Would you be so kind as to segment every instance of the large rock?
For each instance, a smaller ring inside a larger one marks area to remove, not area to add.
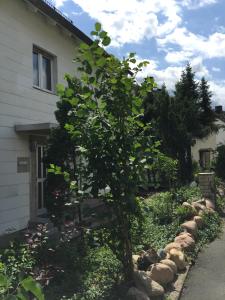
[[[155,249],[151,248],[149,249],[145,252],[144,257],[150,264],[155,263],[159,261],[159,257]]]
[[[201,216],[194,216],[193,220],[196,222],[197,226],[199,229],[203,228],[204,224],[203,220]]]
[[[191,204],[187,202],[183,202],[182,205],[183,206],[187,207],[192,209],[193,208]]]
[[[173,242],[171,243],[170,243],[166,246],[164,250],[165,250],[166,253],[169,253],[171,249],[176,248],[174,249],[181,250],[182,250],[181,245],[179,243]]]
[[[164,288],[158,283],[153,280],[148,276],[147,272],[143,271],[134,271],[134,275],[133,275],[135,286],[149,297],[153,297],[162,296],[164,293]]]
[[[175,275],[173,271],[169,266],[162,263],[157,263],[153,265],[152,265],[148,273],[151,279],[157,282],[162,285],[165,285],[173,281]]]
[[[140,257],[139,255],[132,255],[132,258],[133,264],[137,264],[138,260]]]
[[[190,212],[192,212],[192,216],[194,216],[198,214],[197,210],[189,203],[187,202],[183,202],[182,205],[183,206],[189,209]]]
[[[146,251],[142,251],[141,254],[140,258],[138,260],[138,266],[140,270],[147,270],[150,265],[156,263],[157,261],[158,263],[160,259],[156,251],[152,248],[151,248]]]
[[[206,205],[205,200],[205,198],[202,198],[196,201],[193,202],[201,204],[205,206]]]
[[[207,210],[206,206],[198,202],[192,202],[192,206],[195,208],[198,213],[198,214],[203,211],[203,212]]]
[[[181,228],[185,230],[194,236],[197,236],[197,225],[195,221],[186,221],[188,222],[183,222],[185,223],[181,224]]]
[[[175,242],[181,245],[182,249],[187,250],[193,249],[195,245],[195,241],[191,235],[190,233],[186,232],[185,232],[181,234],[175,238]]]
[[[126,296],[126,300],[150,300],[150,298],[146,295],[147,294],[134,287],[131,287],[128,291]]]
[[[211,200],[207,198],[205,198],[206,205],[207,209],[210,209],[215,210],[215,205],[214,201]]]
[[[177,267],[174,261],[173,261],[169,259],[164,259],[159,262],[163,264],[164,264],[170,267],[172,270],[175,276],[177,273]]]
[[[186,268],[186,264],[184,254],[183,252],[176,249],[171,249],[169,254],[170,258],[176,265],[179,271],[180,270],[184,270]]]

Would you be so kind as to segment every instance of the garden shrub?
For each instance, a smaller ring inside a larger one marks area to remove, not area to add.
[[[193,251],[188,255],[195,259],[197,256],[198,252],[202,249],[204,245],[211,242],[221,233],[222,227],[221,228],[222,223],[218,213],[210,211],[205,211],[202,216],[204,223],[205,226],[203,228],[198,230],[198,238],[194,251]]]
[[[177,218],[179,221],[181,223],[185,221],[189,220],[194,216],[195,210],[195,209],[191,207],[187,207],[181,205],[176,208],[174,213]]]
[[[216,150],[217,152],[217,156],[214,162],[214,166],[216,175],[220,178],[224,180],[225,180],[225,149],[225,145],[223,144],[222,144],[218,146]]]
[[[199,187],[197,186],[192,187],[190,186],[184,186],[178,189],[173,192],[173,196],[177,203],[189,202],[190,203],[201,198],[202,196],[202,194]]]
[[[147,205],[146,209],[149,209],[152,213],[152,215],[154,219],[154,221],[160,224],[167,224],[171,222],[173,217],[174,210],[175,204],[173,200],[172,194],[169,192],[163,192],[165,193],[160,193],[153,196],[147,200],[148,205]]]

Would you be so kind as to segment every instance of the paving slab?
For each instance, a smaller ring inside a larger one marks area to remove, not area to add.
[[[225,225],[223,225],[223,233],[217,239],[207,246],[205,247],[203,251],[199,253],[196,263],[191,269],[189,273],[185,282],[182,294],[180,298],[182,300],[225,300]]]

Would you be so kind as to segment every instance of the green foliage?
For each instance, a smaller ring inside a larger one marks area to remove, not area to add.
[[[136,253],[143,249],[146,250],[152,247],[158,250],[164,248],[169,242],[174,240],[175,236],[180,232],[179,221],[175,220],[167,224],[160,224],[157,222],[155,222],[155,219],[151,211],[144,207],[145,212],[143,222],[140,230],[137,224],[133,223],[133,234],[134,248],[134,252]]]
[[[188,207],[180,205],[181,206],[178,206],[175,210],[175,215],[179,221],[179,223],[183,223],[185,221],[189,220],[194,216],[195,210],[194,208],[190,207]]]
[[[225,145],[222,144],[218,146],[216,150],[217,151],[217,155],[215,160],[214,165],[216,176],[217,176],[223,180],[225,180]]]
[[[35,264],[35,262],[34,258],[31,253],[31,252],[25,244],[21,244],[17,242],[18,243],[11,243],[9,248],[2,251],[0,258],[1,258],[1,261],[4,265],[4,271],[7,277],[9,277],[12,286],[16,286],[18,280],[18,276],[21,274],[29,274],[32,270]]]
[[[147,208],[152,212],[152,214],[154,221],[160,224],[167,224],[171,222],[173,217],[174,210],[175,204],[173,200],[172,195],[169,191],[164,193],[160,193],[153,196],[148,200],[148,204]]]
[[[195,249],[196,250],[191,253],[188,254],[195,259],[198,253],[201,249],[202,249],[204,245],[211,242],[221,233],[222,229],[222,223],[218,213],[217,212],[213,212],[209,211],[211,212],[205,212],[203,215],[204,225],[205,225],[203,229],[198,230],[198,238],[197,243]]]
[[[214,124],[215,114],[211,107],[211,95],[207,81],[203,78],[200,84],[195,80],[195,75],[189,63],[182,73],[180,80],[176,83],[174,96],[170,96],[164,84],[161,89],[149,93],[144,102],[145,114],[145,122],[152,122],[155,135],[161,142],[161,151],[170,157],[178,161],[178,181],[183,184],[189,182],[193,179],[193,170],[191,152],[191,148],[196,138],[203,138],[216,129]]]
[[[167,156],[162,153],[160,153],[156,159],[154,161],[149,172],[149,177],[152,175],[154,179],[154,185],[155,187],[159,186],[165,188],[166,187],[170,189],[176,186],[177,180],[177,170],[178,164],[177,160],[175,160]]]
[[[188,186],[184,186],[178,189],[173,191],[173,196],[177,203],[189,202],[190,203],[194,201],[199,200],[202,196],[202,194],[199,187],[198,186],[194,187]]]
[[[11,278],[7,276],[3,269],[0,273],[0,295],[1,299],[8,300],[26,300],[30,299],[30,295],[32,294],[37,300],[44,300],[45,298],[41,288],[40,284],[38,283],[31,277],[22,278],[22,276],[20,276],[17,282],[17,285],[14,290],[12,285]]]
[[[207,135],[214,130],[217,130],[217,128],[215,124],[214,124],[216,117],[215,113],[212,109],[212,92],[210,91],[210,87],[207,81],[203,76],[199,85],[199,95],[200,101],[199,99],[200,105],[200,120],[203,127],[202,129],[203,131],[203,136]]]
[[[82,276],[82,288],[80,292],[76,294],[74,299],[85,300],[102,300],[110,297],[112,300],[113,293],[113,289],[119,281],[121,274],[122,269],[120,262],[116,258],[109,248],[105,247],[101,247],[99,248],[90,250],[90,251],[84,260],[84,272]]]

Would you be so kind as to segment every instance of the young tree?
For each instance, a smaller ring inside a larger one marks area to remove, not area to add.
[[[59,86],[59,92],[61,99],[58,106],[60,110],[68,104],[62,123],[62,130],[69,142],[69,148],[75,151],[69,160],[69,164],[75,161],[71,174],[64,159],[68,160],[67,154],[71,155],[71,151],[62,145],[64,153],[56,166],[51,165],[52,172],[62,175],[66,175],[66,181],[70,189],[68,202],[75,198],[78,202],[81,198],[93,196],[101,198],[109,209],[107,226],[108,234],[106,241],[123,264],[125,278],[131,281],[133,271],[131,233],[131,224],[133,219],[141,216],[139,200],[136,196],[138,187],[144,177],[144,170],[150,167],[149,163],[153,156],[157,156],[157,145],[152,140],[150,133],[150,124],[143,124],[143,116],[142,99],[154,86],[153,78],[147,78],[139,85],[136,80],[136,76],[147,63],[143,61],[136,66],[136,60],[133,53],[121,61],[105,52],[103,47],[110,45],[110,39],[105,31],[101,31],[101,25],[96,22],[95,29],[91,34],[96,37],[92,45],[81,44],[77,60],[80,64],[80,84],[78,79],[68,75],[66,77],[68,87]],[[74,174],[82,175],[83,180],[79,181]],[[53,145],[52,153],[56,150]]]

